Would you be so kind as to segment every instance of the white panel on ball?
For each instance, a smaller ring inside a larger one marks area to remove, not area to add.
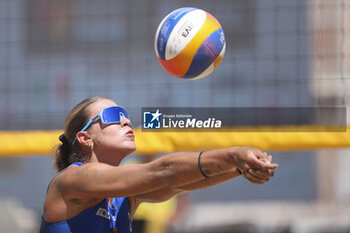
[[[166,51],[165,56],[166,60],[169,60],[177,56],[187,45],[193,38],[201,28],[206,18],[206,13],[202,10],[198,9],[190,12],[183,16],[180,20],[176,25],[170,34],[166,47]],[[181,36],[181,35],[187,27],[191,27],[191,30],[188,36]]]

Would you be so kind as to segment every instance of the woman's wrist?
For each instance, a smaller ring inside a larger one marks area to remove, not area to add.
[[[209,177],[204,170],[201,163],[201,158],[202,154],[206,151],[201,151],[198,156],[198,166],[200,171],[204,178],[207,178],[205,179],[209,178]]]
[[[241,151],[242,147],[230,147],[232,148],[228,148],[227,151],[228,155],[225,157],[227,157],[227,161],[231,166],[231,168],[236,169],[240,167],[238,166],[242,160],[242,153]]]

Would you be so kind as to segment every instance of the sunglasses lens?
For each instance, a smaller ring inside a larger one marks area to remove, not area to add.
[[[128,116],[126,110],[121,107],[117,106],[112,106],[114,107],[110,107],[103,110],[102,115],[102,119],[101,119],[104,124],[115,123],[117,123],[121,121],[121,116],[128,118]]]

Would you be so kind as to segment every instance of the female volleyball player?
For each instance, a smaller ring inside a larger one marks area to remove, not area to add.
[[[44,205],[44,211],[40,233],[64,233],[68,232],[91,233],[115,232],[122,233],[131,233],[130,220],[141,202],[159,202],[164,201],[181,192],[209,187],[232,179],[242,174],[251,182],[261,184],[269,180],[278,165],[271,162],[271,157],[257,149],[236,147],[212,151],[175,153],[164,156],[149,163],[118,166],[122,159],[136,150],[133,131],[126,110],[111,100],[101,97],[91,97],[78,104],[69,114],[65,122],[64,133],[59,137],[62,143],[56,151],[56,165],[59,172],[49,184]]]

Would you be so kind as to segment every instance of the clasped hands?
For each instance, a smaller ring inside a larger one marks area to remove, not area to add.
[[[252,183],[257,184],[262,184],[268,181],[272,177],[274,176],[274,171],[279,165],[275,163],[272,163],[272,156],[255,148],[247,147],[243,147],[238,149],[234,155],[236,162],[237,172],[243,176],[246,179]]]

